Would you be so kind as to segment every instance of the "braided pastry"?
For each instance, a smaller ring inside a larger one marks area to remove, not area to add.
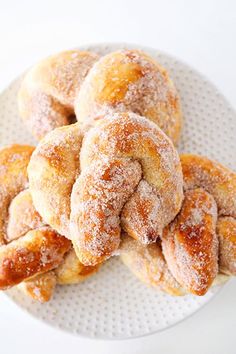
[[[178,155],[171,142],[159,128],[150,121],[133,113],[117,113],[100,120],[97,126],[91,129],[87,134],[82,145],[80,161],[82,172],[73,187],[71,199],[71,235],[77,255],[84,264],[94,264],[111,256],[118,246],[120,241],[120,213],[123,228],[133,237],[144,243],[154,242],[161,234],[163,229],[177,214],[181,206],[183,193],[182,188],[182,172]]]
[[[70,234],[69,225],[71,205],[70,196],[75,181],[80,172],[80,151],[84,134],[80,127],[79,123],[58,128],[48,134],[45,138],[40,141],[33,154],[28,167],[28,172],[30,185],[30,189],[35,207],[42,217],[45,222],[62,235],[69,237]]]
[[[86,75],[94,63],[99,58],[96,54],[89,52],[85,52],[77,50],[70,50],[49,57],[36,64],[25,76],[20,88],[18,96],[18,103],[20,115],[36,139],[40,139],[50,131],[57,127],[69,124],[74,120],[74,100]]]
[[[78,95],[75,100],[75,111],[78,122],[94,124],[94,120],[98,119],[105,114],[115,112],[133,112],[146,117],[156,123],[171,139],[176,144],[179,138],[181,129],[182,116],[179,98],[173,83],[170,78],[166,70],[145,53],[135,50],[122,50],[108,54],[101,58],[92,68],[82,85]]]
[[[163,251],[170,270],[174,276],[183,287],[189,291],[198,295],[204,295],[218,272],[218,253],[219,255],[219,271],[236,276],[236,218],[236,174],[225,167],[204,157],[187,154],[181,156],[181,161],[184,178],[185,199],[181,212],[172,224],[166,228],[162,240]]]
[[[51,271],[34,276],[19,284],[19,286],[26,294],[39,301],[42,302],[48,301],[52,297],[56,284],[72,284],[81,282],[98,270],[98,266],[84,266],[77,257],[73,248],[71,248],[65,255],[59,266]],[[11,239],[15,239],[20,237],[29,231],[46,225],[44,223],[41,217],[34,208],[31,196],[29,190],[24,190],[13,199],[9,208],[8,235],[8,239],[10,239],[9,235],[11,234]]]
[[[119,252],[121,260],[138,279],[147,285],[153,287],[159,291],[166,293],[172,296],[183,296],[188,294],[188,291],[179,284],[170,271],[162,252],[161,243],[157,241],[157,243],[149,245],[144,245],[124,233],[123,232],[121,246]],[[229,276],[219,273],[211,286],[221,285],[229,280]]]
[[[161,247],[160,243],[157,241],[156,243],[148,245],[144,245],[124,233],[123,232],[121,245],[119,250],[120,252],[120,257],[122,261],[134,274],[138,278],[147,285],[152,286],[160,290],[173,296],[179,296],[187,294],[185,291],[176,280],[171,273],[164,258]]]
[[[218,241],[216,233],[217,209],[216,204],[213,197],[202,189],[186,190],[184,202],[181,211],[173,223],[164,230],[162,241],[163,252],[169,268],[172,273],[179,283],[188,291],[197,295],[204,295],[210,287],[218,272]]]
[[[8,209],[12,199],[21,191],[28,187],[27,167],[29,160],[34,148],[30,146],[16,145],[12,145],[0,149],[0,245],[7,242],[7,223]]]
[[[26,234],[18,239],[13,241],[6,245],[1,246],[0,251],[0,289],[4,290],[21,282],[33,276],[47,271],[57,267],[62,262],[64,254],[69,250],[70,246],[69,240],[61,236],[49,228],[45,227],[30,231]]]
[[[18,284],[28,295],[37,300],[43,302],[48,301],[52,296],[56,283],[63,284],[77,283],[85,279],[96,271],[98,267],[87,267],[82,265],[77,258],[69,240],[68,240],[46,226],[41,217],[34,208],[29,190],[25,189],[28,183],[26,169],[33,148],[29,146],[15,145],[1,149],[0,154],[1,165],[1,180],[0,191],[2,206],[1,210],[4,214],[0,216],[6,221],[3,228],[3,241],[8,244],[0,247],[0,289],[5,289]],[[13,179],[13,171],[15,177],[19,171],[17,190],[24,189],[13,198],[13,187],[17,187]],[[11,186],[10,191],[7,186]]]
[[[236,275],[235,265],[236,261],[236,174],[223,166],[204,157],[187,154],[181,156],[181,161],[184,179],[185,198],[180,212],[174,220],[165,227],[161,240],[161,245],[156,244],[145,247],[125,239],[121,248],[121,257],[126,265],[141,279],[160,288],[165,291],[175,295],[179,293],[180,287],[187,293],[192,293],[196,295],[204,295],[213,283],[219,280],[218,272],[230,275]],[[173,276],[166,280],[166,271]],[[220,281],[227,279],[221,275]],[[165,262],[162,255],[161,248],[165,258]],[[132,247],[128,246],[132,243]]]
[[[71,249],[64,257],[64,258],[57,268],[38,275],[32,277],[22,282],[17,287],[22,290],[26,295],[38,301],[43,303],[48,301],[52,298],[55,288],[57,284],[61,285],[65,285],[76,284],[80,283],[97,272],[99,268],[98,266],[85,266],[80,262],[73,249]]]
[[[41,141],[33,154],[28,168],[30,187],[35,207],[46,222],[63,235],[68,236],[69,232],[76,252],[81,262],[86,265],[94,265],[110,257],[119,246],[120,236],[120,215],[122,211],[122,224],[133,237],[138,238],[145,242],[153,242],[161,234],[163,227],[171,221],[179,211],[182,200],[182,175],[180,162],[177,154],[171,142],[157,126],[148,120],[133,113],[121,113],[103,117],[96,126],[88,132],[82,144],[83,133],[78,124],[65,127],[53,131]],[[148,198],[154,194],[155,198]],[[80,164],[82,171],[80,176]]]
[[[34,148],[30,146],[12,145],[0,150],[0,229],[1,241],[2,245],[0,248],[0,289],[4,289],[17,284],[34,275],[42,273],[56,267],[62,260],[64,255],[69,249],[71,245],[68,240],[49,228],[40,224],[40,220],[35,220],[36,229],[29,231],[27,216],[29,215],[29,210],[25,209],[25,220],[21,214],[22,224],[18,223],[16,228],[11,219],[12,213],[17,207],[17,201],[14,200],[21,191],[25,190],[28,186],[27,167],[29,160]],[[12,200],[14,205],[11,207]],[[20,194],[19,199],[22,199]]]

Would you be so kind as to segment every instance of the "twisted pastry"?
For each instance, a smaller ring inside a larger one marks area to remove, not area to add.
[[[213,197],[202,189],[195,189],[186,192],[182,208],[180,213],[170,226],[164,230],[162,241],[163,252],[169,268],[172,273],[179,283],[188,291],[197,295],[204,295],[210,287],[218,272],[218,241],[216,233],[217,209],[216,204]]]
[[[182,201],[182,173],[178,155],[171,142],[157,126],[148,120],[133,113],[118,113],[101,119],[98,125],[87,133],[82,146],[80,160],[82,172],[73,187],[71,198],[71,216],[70,221],[72,241],[78,256],[83,264],[95,264],[111,256],[118,246],[120,241],[120,213],[123,227],[129,234],[145,243],[154,242],[162,232],[163,227],[171,221],[179,211]],[[155,198],[148,198],[152,194]]]
[[[71,248],[65,255],[62,261],[57,268],[54,269],[45,273],[39,274],[19,284],[19,288],[23,290],[28,295],[36,300],[43,302],[49,301],[53,295],[56,284],[62,284],[60,285],[78,283],[84,280],[98,270],[98,266],[91,267],[84,266],[77,257],[73,248]],[[10,234],[14,235],[14,238],[18,238],[32,229],[35,229],[39,227],[46,226],[41,217],[37,212],[34,207],[29,190],[24,190],[13,199],[10,206],[9,211],[8,236]]]
[[[216,275],[218,271],[218,253],[219,255],[219,267],[220,271],[231,275],[236,275],[236,226],[236,174],[220,164],[203,157],[189,154],[181,155],[181,161],[184,178],[185,200],[181,212],[172,224],[166,228],[162,238],[162,242],[163,252],[170,270],[179,283],[186,289],[194,294],[201,295],[205,294]]]
[[[161,240],[161,245],[157,244],[145,247],[130,240],[124,240],[121,250],[121,256],[125,264],[141,279],[165,291],[175,295],[182,291],[199,295],[204,295],[213,283],[219,280],[218,272],[230,275],[236,275],[235,269],[236,259],[236,224],[235,220],[236,210],[236,174],[223,166],[204,157],[187,154],[181,156],[181,161],[184,179],[185,198],[180,212],[174,220],[165,227]],[[173,275],[166,280],[165,273]],[[221,275],[220,282],[228,278]],[[161,249],[165,258],[163,258]]]
[[[45,224],[40,216],[34,208],[29,190],[23,188],[27,188],[27,180],[26,167],[33,149],[31,146],[24,146],[14,145],[2,149],[0,153],[0,161],[6,163],[1,165],[1,176],[0,195],[6,198],[0,198],[5,208],[0,209],[4,214],[5,221],[3,238],[4,242],[9,244],[0,247],[0,289],[5,289],[18,284],[28,295],[37,300],[43,302],[48,301],[52,296],[56,283],[63,284],[77,283],[85,279],[96,271],[98,267],[87,267],[82,265],[77,258],[69,240],[61,236]],[[11,200],[14,183],[12,172],[15,175],[19,172],[20,179],[18,180],[17,191],[24,189],[20,192]],[[8,186],[11,187],[9,191]]]
[[[39,140],[49,132],[57,127],[69,124],[74,120],[74,100],[87,73],[98,58],[96,54],[89,52],[85,52],[77,50],[65,51],[49,57],[36,64],[25,76],[21,85],[18,96],[18,105],[20,115],[28,127],[29,131]]]
[[[42,217],[45,222],[62,235],[69,237],[70,233],[69,227],[71,206],[70,195],[75,181],[80,172],[80,151],[84,134],[78,123],[72,125],[66,126],[56,129],[48,134],[44,139],[40,141],[33,154],[28,167],[28,173],[29,177],[30,189],[35,207]]]
[[[8,209],[12,199],[21,191],[28,187],[27,167],[29,160],[34,148],[30,146],[18,145],[12,145],[0,149],[0,245],[5,243],[7,240],[7,234],[6,227],[7,229]]]
[[[154,60],[146,54],[137,50],[121,50],[109,54],[101,58],[93,67],[84,81],[78,94],[75,100],[75,109],[77,120],[83,123],[89,123],[93,125],[96,120],[108,113],[117,112],[133,112],[146,117],[156,123],[171,139],[176,144],[180,135],[182,120],[182,116],[179,97],[173,83],[166,70],[162,67]]]
[[[6,245],[1,246],[0,251],[0,289],[3,290],[18,284],[23,281],[37,274],[43,273],[57,267],[62,262],[64,254],[69,250],[70,246],[69,240],[61,236],[49,228],[43,227],[29,232],[17,240],[15,240]]]
[[[178,296],[185,295],[186,291],[184,290],[173,276],[168,267],[162,252],[161,245],[158,241],[156,243],[148,245],[144,245],[134,239],[130,237],[125,233],[123,233],[121,245],[119,250],[120,252],[120,257],[123,263],[132,271],[134,275],[147,285],[152,286],[158,289],[163,292],[167,293],[173,296]]]
[[[124,233],[123,232],[121,246],[119,252],[120,257],[122,261],[137,278],[148,286],[153,287],[159,291],[166,293],[172,296],[183,296],[188,294],[188,291],[179,284],[170,271],[163,255],[161,244],[160,242],[149,245],[144,245]],[[229,276],[219,273],[211,286],[221,285],[229,280]]]
[[[52,132],[41,141],[33,154],[28,168],[30,187],[35,207],[45,221],[60,233],[66,236],[69,232],[77,255],[82,263],[86,265],[95,265],[110,257],[119,246],[120,236],[120,216],[122,212],[122,224],[133,237],[140,239],[144,242],[153,242],[161,234],[163,227],[171,221],[179,211],[182,200],[182,175],[180,163],[177,153],[169,139],[165,135],[156,125],[144,118],[132,113],[122,113],[104,116],[95,127],[88,132],[82,144],[83,133],[78,124],[58,129]],[[154,194],[154,198],[149,197]]]
[[[53,231],[48,227],[43,226],[38,220],[35,221],[37,225],[36,229],[28,232],[26,221],[22,223],[22,228],[13,228],[11,220],[11,203],[21,191],[28,187],[27,168],[29,160],[34,148],[30,146],[12,145],[0,149],[0,232],[2,245],[0,248],[0,289],[5,289],[17,284],[33,275],[42,273],[56,267],[62,260],[64,255],[70,247],[70,242],[65,238]],[[15,239],[22,235],[19,239]]]

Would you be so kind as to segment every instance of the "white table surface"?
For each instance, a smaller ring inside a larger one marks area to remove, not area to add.
[[[236,51],[235,47],[236,29],[236,2],[224,0],[172,1],[130,0],[106,0],[48,1],[0,0],[0,90],[4,89],[16,76],[39,59],[49,54],[81,44],[97,42],[130,42],[154,47],[179,57],[206,75],[223,93],[236,108],[235,84],[236,80]],[[98,353],[120,354],[147,353],[215,354],[222,353],[235,354],[236,308],[235,304],[236,290],[236,279],[225,286],[218,296],[196,314],[178,325],[158,334],[143,338],[125,341],[98,341],[79,338],[53,329],[31,317],[13,304],[2,294],[0,294],[0,353],[6,354],[21,353],[79,353],[83,354]]]

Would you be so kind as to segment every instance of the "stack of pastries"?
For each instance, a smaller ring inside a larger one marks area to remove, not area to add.
[[[0,149],[0,289],[4,290],[16,285],[29,296],[41,302],[50,300],[57,284],[77,284],[97,272],[101,265],[117,254],[123,262],[141,281],[173,296],[189,294],[204,295],[212,285],[228,280],[229,276],[236,275],[236,173],[206,157],[189,154],[179,155],[176,149],[183,125],[180,99],[174,84],[167,71],[146,53],[136,50],[122,50],[99,57],[96,53],[71,50],[50,57],[35,65],[24,77],[18,95],[19,115],[38,142],[36,147],[24,145],[9,145]]]

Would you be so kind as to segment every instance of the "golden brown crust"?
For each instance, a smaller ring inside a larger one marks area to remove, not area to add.
[[[57,267],[62,262],[64,254],[68,251],[71,246],[70,241],[48,228],[49,227],[44,227],[39,229],[30,231],[24,236],[4,246],[0,247],[0,289],[5,289],[14,285],[16,285],[25,280],[37,274],[43,273]]]
[[[109,112],[133,112],[146,117],[154,122],[176,143],[179,138],[182,122],[182,116],[179,97],[173,84],[166,70],[145,53],[137,50],[122,50],[105,55],[93,67],[86,78],[75,101],[75,110],[78,121],[82,122],[89,121],[93,125],[94,121]]]
[[[231,275],[236,275],[236,219],[231,217],[219,217],[217,224],[217,232],[219,239],[220,248],[219,257],[219,261],[220,271],[226,274]]]
[[[169,268],[171,272],[181,285],[190,292],[199,295],[204,295],[211,285],[218,272],[218,239],[215,231],[216,227],[217,209],[213,197],[202,189],[194,189],[196,190],[186,192],[184,201],[180,213],[172,223],[165,228],[162,241],[163,252]]]
[[[18,96],[18,103],[20,115],[27,125],[29,129],[36,138],[40,139],[50,131],[60,126],[66,125],[71,123],[71,116],[74,115],[74,99],[77,94],[84,79],[92,66],[99,57],[94,53],[76,50],[68,50],[49,57],[36,64],[25,76],[20,88]]]
[[[236,271],[235,267],[236,261],[236,222],[235,216],[236,194],[236,174],[225,167],[204,157],[195,155],[186,154],[181,156],[181,160],[184,177],[185,198],[180,212],[174,220],[164,230],[162,241],[162,247],[169,270],[185,291],[199,295],[204,295],[211,285],[215,285],[222,284],[230,278],[226,275],[235,275]],[[149,269],[155,269],[155,260],[150,255],[150,247],[141,254],[137,253],[137,248],[141,248],[141,245],[136,245],[133,240],[134,246],[123,257],[121,248],[121,258],[126,257],[125,262],[134,273],[144,282],[152,283],[152,279],[150,275]],[[232,216],[218,216],[228,214]],[[220,274],[217,274],[219,268]],[[155,272],[159,274],[157,270]]]
[[[185,190],[197,188],[203,188],[213,196],[217,204],[218,210],[219,215],[231,216],[236,218],[236,173],[235,173],[224,166],[220,164],[205,157],[196,155],[188,154],[183,154],[180,156],[184,179],[184,186]]]
[[[170,271],[163,255],[160,242],[149,245],[144,245],[125,234],[123,234],[120,250],[120,257],[123,262],[137,278],[144,283],[172,296],[180,296],[187,295],[188,291],[179,284]],[[211,286],[218,286],[223,284],[229,280],[230,276],[220,273],[218,273]]]
[[[86,266],[81,263],[76,255],[75,251],[72,248],[64,258],[63,262],[55,269],[56,279],[57,277],[57,283],[62,285],[65,284],[72,284],[79,283],[83,281],[98,271],[99,267],[99,265],[93,266]]]
[[[19,288],[32,298],[41,302],[46,302],[52,297],[57,280],[55,271],[48,271],[48,269],[55,269],[60,263],[59,278],[60,283],[71,283],[79,282],[91,275],[97,270],[97,267],[87,267],[81,264],[75,255],[74,251],[71,249],[64,259],[64,256],[71,247],[71,242],[50,229],[45,224],[41,217],[35,209],[29,189],[25,189],[28,185],[27,173],[26,168],[32,152],[34,148],[27,146],[14,145],[0,150],[0,159],[2,164],[0,167],[0,177],[1,181],[0,190],[0,200],[6,207],[1,209],[0,219],[4,221],[4,239],[8,244],[4,246],[0,247],[0,288],[3,289],[19,284]],[[58,159],[55,165],[61,167],[63,163],[62,159]]]
[[[213,196],[217,204],[218,212],[218,217],[221,216],[218,220],[217,227],[220,243],[220,267],[228,274],[235,274],[235,268],[233,264],[236,263],[236,254],[234,248],[234,241],[236,210],[236,173],[222,165],[205,157],[191,154],[180,155],[184,178],[184,186],[185,190],[192,189],[199,187],[203,188]],[[225,215],[228,218],[220,218]]]
[[[0,149],[0,244],[2,244],[7,240],[6,229],[7,227],[8,209],[12,199],[20,192],[28,187],[27,167],[29,160],[34,149],[35,148],[30,146],[24,145],[20,145],[14,144]]]
[[[36,275],[25,281],[20,283],[18,286],[24,293],[35,300],[42,302],[42,303],[50,300],[53,295],[56,283],[63,284],[72,284],[81,282],[97,271],[98,267],[87,267],[82,264],[76,256],[74,251],[72,248],[64,257],[59,266],[52,271]],[[40,227],[44,225],[41,217],[35,209],[29,190],[28,189],[21,192],[13,199],[9,209],[9,219],[7,231],[8,241],[21,237],[29,231]]]
[[[30,190],[36,210],[40,213],[44,221],[61,234],[69,238],[70,236],[69,230],[70,206],[70,197],[72,188],[76,178],[78,176],[80,169],[79,155],[83,137],[83,133],[78,123],[72,125],[59,128],[53,131],[40,141],[29,163],[28,170]]]
[[[18,288],[22,290],[25,294],[33,299],[42,303],[48,302],[52,297],[56,286],[57,281],[56,276],[54,271],[48,271],[48,272],[41,274],[35,276],[23,282],[18,285]]]
[[[28,168],[30,190],[36,209],[47,223],[63,235],[72,239],[75,250],[82,263],[86,265],[94,265],[101,262],[110,257],[119,245],[120,228],[119,223],[119,215],[126,201],[130,201],[138,194],[137,202],[141,203],[147,199],[147,194],[143,193],[142,187],[145,183],[151,186],[152,193],[158,194],[152,205],[152,209],[140,226],[140,207],[135,210],[136,218],[129,219],[131,209],[127,204],[121,222],[146,242],[154,242],[165,225],[172,220],[179,210],[182,200],[182,175],[180,162],[176,151],[171,142],[157,126],[148,120],[133,113],[122,113],[104,117],[95,128],[90,130],[83,140],[84,133],[78,123],[67,127],[59,128],[49,134],[40,142],[31,159]],[[141,176],[141,169],[146,180],[138,186]],[[80,175],[80,163],[84,172]]]
[[[161,246],[157,243],[149,245],[144,245],[130,237],[126,234],[122,234],[122,241],[120,249],[120,257],[124,264],[142,281],[148,285],[156,288],[162,291],[174,296],[179,296],[187,294],[185,291],[175,279],[172,275],[168,268],[167,264],[162,253]]]
[[[178,155],[171,142],[157,126],[148,120],[133,113],[119,113],[103,117],[96,126],[88,132],[83,142],[80,159],[82,172],[76,181],[72,190],[71,205],[71,237],[74,245],[77,244],[78,257],[85,265],[93,265],[111,256],[118,246],[120,234],[119,217],[123,207],[126,212],[122,213],[122,225],[129,230],[130,234],[141,241],[147,243],[155,241],[162,231],[163,227],[173,219],[180,209],[183,195],[182,186],[182,176],[181,167]],[[150,186],[151,191],[157,196],[146,219],[141,212],[142,208],[132,208],[134,204],[147,198],[146,190],[142,191],[143,185]],[[132,218],[128,217],[132,214]]]
[[[82,174],[79,179],[75,182],[72,192],[71,201],[71,234],[74,247],[81,262],[86,265],[95,265],[102,262],[111,256],[118,247],[120,242],[120,232],[119,217],[124,201],[130,197],[139,181],[141,177],[141,169],[137,162],[123,160],[112,160],[107,163],[101,162],[96,163],[86,174]]]

